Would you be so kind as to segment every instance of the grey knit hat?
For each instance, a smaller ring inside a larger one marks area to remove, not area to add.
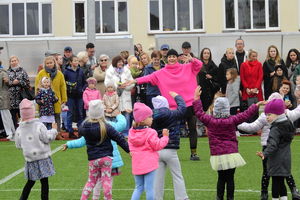
[[[214,104],[213,113],[214,117],[219,118],[225,118],[229,116],[230,116],[230,105],[228,99],[225,97],[219,97],[215,100]]]

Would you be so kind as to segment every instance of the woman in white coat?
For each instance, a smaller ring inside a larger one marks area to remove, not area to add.
[[[132,106],[131,95],[131,90],[134,86],[134,84],[125,87],[121,85],[127,81],[132,80],[133,80],[133,78],[130,71],[127,67],[124,67],[124,63],[122,58],[121,56],[117,56],[112,59],[112,65],[107,69],[104,83],[105,83],[106,86],[106,83],[112,80],[118,86],[117,88],[117,92],[120,99],[119,109],[124,116],[125,116],[127,123],[126,129],[121,133],[126,137],[128,136],[128,131],[130,127],[131,121]]]

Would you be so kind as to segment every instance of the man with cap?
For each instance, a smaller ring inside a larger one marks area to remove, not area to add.
[[[70,61],[70,59],[73,55],[72,48],[70,46],[66,46],[64,49],[64,55],[63,60],[62,71],[63,71],[65,70],[68,65],[69,67]]]
[[[188,62],[184,56],[184,55],[188,55],[189,53],[193,58],[194,56],[194,55],[191,51],[191,44],[188,42],[186,41],[182,43],[182,54],[180,54],[180,60],[181,60],[183,64]]]
[[[162,44],[160,48],[161,58],[160,62],[162,67],[164,67],[167,63],[167,54],[169,49],[169,45],[167,44]]]
[[[189,64],[178,64],[178,54],[176,50],[170,49],[167,54],[168,62],[165,67],[146,76],[138,78],[134,80],[128,81],[122,85],[126,86],[134,83],[139,84],[150,83],[158,87],[161,93],[168,101],[171,109],[176,109],[177,105],[174,99],[170,96],[169,92],[174,91],[182,96],[187,106],[187,110],[185,116],[188,124],[190,141],[191,155],[190,160],[200,160],[196,152],[197,144],[196,120],[192,104],[193,101],[194,91],[197,86],[196,76],[199,72],[203,64],[200,60],[194,58],[189,54],[185,56]]]

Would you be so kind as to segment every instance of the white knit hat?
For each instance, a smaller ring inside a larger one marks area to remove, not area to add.
[[[164,107],[169,108],[169,104],[166,98],[162,96],[158,95],[160,96],[157,96],[153,98],[152,97],[152,102],[154,109],[158,109]]]
[[[106,88],[110,86],[114,88],[116,91],[117,87],[117,84],[111,79],[106,81],[105,82],[105,86]]]
[[[88,116],[93,119],[97,119],[105,117],[104,116],[104,108],[103,104],[101,100],[93,100],[89,102]]]
[[[225,97],[219,97],[215,100],[214,104],[213,113],[214,117],[221,118],[225,117],[230,115],[230,105],[228,99]]]

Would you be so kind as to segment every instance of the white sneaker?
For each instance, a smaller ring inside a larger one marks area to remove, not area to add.
[[[284,197],[280,197],[279,200],[288,200],[287,196],[282,196]]]

